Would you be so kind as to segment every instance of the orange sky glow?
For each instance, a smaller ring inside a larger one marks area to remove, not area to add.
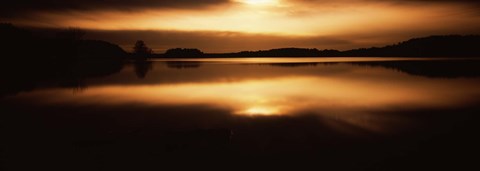
[[[26,17],[4,17],[0,15],[0,19],[20,25],[37,27],[56,28],[77,27],[90,30],[101,31],[151,31],[182,34],[193,34],[192,39],[174,43],[159,40],[150,40],[154,50],[159,51],[175,47],[197,47],[209,52],[218,52],[287,47],[327,48],[346,49],[390,44],[414,37],[442,34],[478,34],[480,26],[478,3],[461,3],[454,1],[431,1],[413,0],[409,1],[349,0],[334,1],[330,0],[210,0],[211,4],[191,7],[181,7],[190,1],[182,0],[185,4],[175,5],[167,3],[156,6],[127,9],[123,7],[113,8],[95,8],[81,7],[69,9],[49,9],[29,10]],[[118,38],[100,36],[101,38],[109,40],[119,44],[123,47],[129,46],[132,38],[127,40]],[[199,35],[206,37],[220,38],[217,43],[209,43],[205,45],[205,40],[197,40]],[[253,47],[249,46],[249,42],[235,41],[235,39],[253,39],[260,40]],[[227,44],[223,46],[218,42],[223,42]],[[348,41],[343,43],[337,41]],[[315,38],[305,43],[309,39]],[[171,6],[164,7],[167,4]]]

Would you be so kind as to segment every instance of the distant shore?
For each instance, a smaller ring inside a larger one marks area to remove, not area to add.
[[[27,59],[38,60],[64,61],[91,60],[99,59],[118,60],[132,59],[139,60],[145,60],[149,58],[240,58],[263,57],[375,57],[404,57],[421,58],[444,57],[463,58],[467,57],[472,58],[476,58],[480,57],[480,35],[444,35],[410,39],[396,44],[380,47],[362,48],[342,51],[333,49],[301,48],[293,47],[253,51],[247,51],[227,53],[207,53],[195,48],[177,48],[169,49],[163,53],[153,52],[146,41],[138,40],[136,44],[132,44],[133,51],[122,49],[119,45],[109,42],[101,40],[90,40],[84,39],[84,35],[89,33],[80,29],[72,28],[65,30],[60,30],[56,33],[51,33],[55,36],[47,36],[39,34],[27,29],[19,28],[11,24],[4,24],[0,23],[0,36],[3,38],[0,41],[3,45],[2,52],[6,57],[3,59],[14,61]]]
[[[189,49],[181,48],[169,49],[163,54],[152,54],[152,58],[177,58],[182,57],[205,58],[203,57],[214,58],[253,57],[480,57],[480,36],[476,35],[469,35],[465,36],[459,35],[447,35],[445,36],[434,36],[412,39],[392,45],[388,45],[383,47],[376,47],[355,49],[343,51],[328,49],[320,50],[315,48],[311,49],[307,48],[294,48],[296,47],[254,51],[247,51],[228,53],[204,53],[198,49]]]

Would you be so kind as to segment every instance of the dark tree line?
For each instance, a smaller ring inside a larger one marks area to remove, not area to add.
[[[392,45],[382,47],[364,48],[345,51],[340,53],[344,56],[354,56],[367,57],[371,56],[380,57],[480,57],[480,36],[476,35],[469,35],[465,36],[457,35],[450,35],[446,36],[432,36],[428,37],[411,39],[407,41],[402,42]]]
[[[457,35],[450,35],[446,36],[433,36],[421,38],[417,38],[395,44],[382,47],[363,48],[343,51],[330,49],[320,50],[315,48],[311,49],[305,48],[284,48],[267,50],[253,51],[245,51],[233,53],[220,53],[206,54],[197,49],[183,49],[179,48],[167,50],[167,51],[162,57],[480,57],[480,36],[476,35],[469,35],[465,36]]]
[[[117,45],[107,42],[99,40],[86,40],[83,38],[86,32],[77,28],[71,28],[63,30],[57,30],[55,34],[49,35],[45,35],[26,29],[18,28],[10,24],[0,24],[0,48],[2,63],[0,63],[0,74],[1,80],[0,97],[6,95],[34,89],[39,85],[46,84],[79,89],[85,89],[84,81],[86,78],[99,77],[112,74],[120,71],[123,67],[123,61],[127,54],[124,50]]]
[[[170,49],[165,52],[164,57],[205,57],[205,54],[201,51],[197,49],[181,48],[176,48],[174,49]]]

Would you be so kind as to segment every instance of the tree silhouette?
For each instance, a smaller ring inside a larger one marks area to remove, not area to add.
[[[153,53],[153,50],[146,46],[145,42],[141,40],[138,40],[135,44],[133,48],[133,53],[139,58],[147,58],[149,56]]]

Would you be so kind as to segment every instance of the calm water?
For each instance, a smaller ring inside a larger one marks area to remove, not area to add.
[[[238,58],[233,60],[219,59],[202,59],[162,60],[127,63],[116,71],[99,75],[91,74],[66,83],[60,78],[35,81],[34,86],[5,93],[0,99],[6,142],[4,146],[6,160],[16,164],[26,161],[38,162],[43,165],[69,168],[81,160],[87,167],[120,167],[118,161],[156,161],[165,158],[175,161],[208,156],[218,159],[226,159],[221,156],[290,160],[293,154],[303,161],[315,161],[325,168],[348,169],[401,168],[397,163],[404,163],[403,167],[418,166],[430,167],[443,160],[453,162],[452,166],[469,164],[469,158],[463,156],[476,150],[473,133],[479,130],[474,122],[477,117],[480,100],[480,62],[476,60],[456,60],[434,59],[423,60],[403,58],[327,58],[323,59],[309,58],[269,58],[247,59]],[[59,164],[51,160],[64,162]]]

